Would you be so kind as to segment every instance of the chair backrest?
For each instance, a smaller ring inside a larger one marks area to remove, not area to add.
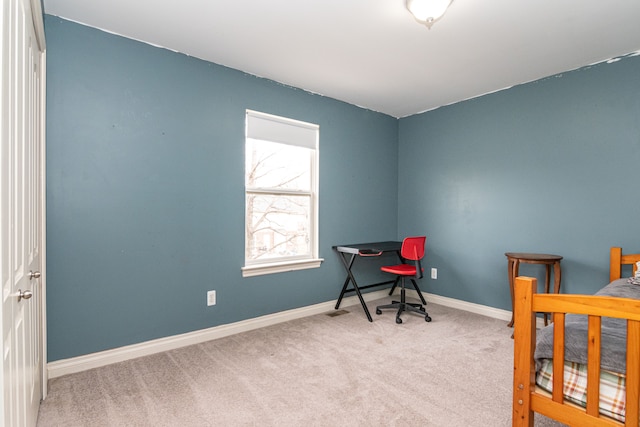
[[[406,237],[403,241],[401,249],[401,256],[405,259],[415,261],[421,260],[424,256],[425,248],[426,236],[417,236],[415,237]]]

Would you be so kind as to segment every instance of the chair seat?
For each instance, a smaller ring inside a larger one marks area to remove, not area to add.
[[[404,276],[416,276],[416,267],[412,265],[406,264],[398,264],[400,265],[386,266],[381,267],[381,271],[387,272],[392,274]]]

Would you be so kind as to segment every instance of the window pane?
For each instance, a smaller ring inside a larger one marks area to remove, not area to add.
[[[269,195],[248,193],[246,202],[247,210],[247,236],[246,259],[248,261],[287,257],[307,257],[311,256],[310,239],[310,221],[309,217],[311,197],[306,195],[301,196],[293,195]]]
[[[306,148],[260,140],[247,139],[246,148],[246,188],[272,188],[307,191],[311,191],[311,181],[310,170],[312,150]]]

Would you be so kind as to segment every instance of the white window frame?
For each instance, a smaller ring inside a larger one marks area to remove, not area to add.
[[[318,255],[318,209],[319,141],[319,129],[318,125],[251,110],[246,110],[245,131],[245,147],[248,138],[308,148],[313,150],[311,165],[310,222],[309,232],[311,254],[307,257],[269,259],[265,260],[248,260],[246,256],[242,273],[242,277],[247,277],[291,271],[313,268],[318,268],[323,260]],[[245,182],[245,200],[248,193],[279,194],[287,194],[286,190],[265,191],[264,189],[248,189]],[[244,234],[245,254],[248,243],[246,228],[248,220],[245,205],[245,230]]]

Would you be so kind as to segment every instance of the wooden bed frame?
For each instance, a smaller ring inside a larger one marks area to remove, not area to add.
[[[517,277],[515,283],[514,313],[515,317],[514,351],[513,415],[512,420],[513,426],[533,426],[535,412],[568,425],[583,426],[639,426],[640,415],[640,300],[589,295],[537,294],[537,279],[527,277]],[[602,317],[611,317],[627,319],[627,362],[625,424],[599,414],[600,360],[600,330]],[[587,402],[586,409],[563,400],[564,339],[564,320],[567,313],[589,315],[588,326]],[[553,360],[553,394],[536,389],[534,352],[536,343],[536,316],[537,312],[550,312],[554,323]],[[640,254],[623,255],[620,247],[612,247],[610,253],[610,282],[620,278],[622,265],[631,264],[634,275],[636,270],[636,262],[640,261]]]

